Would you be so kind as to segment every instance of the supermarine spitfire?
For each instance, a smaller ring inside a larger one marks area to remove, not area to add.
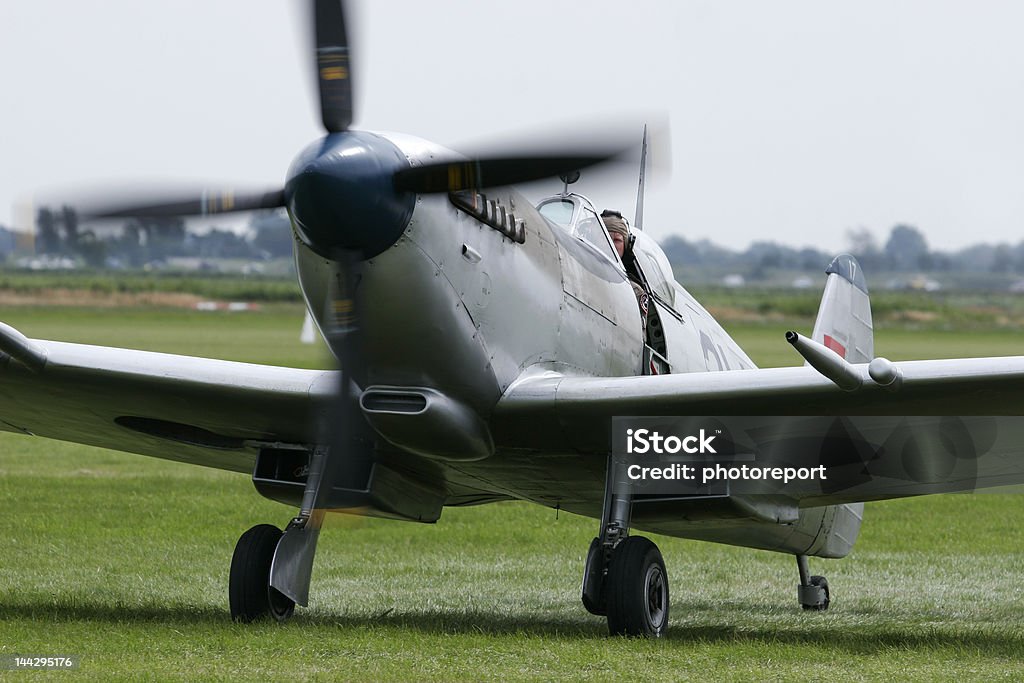
[[[352,129],[353,107],[344,8],[338,0],[314,0],[316,63],[324,135],[298,154],[281,189],[270,192],[215,194],[107,207],[94,213],[105,217],[188,215],[285,207],[291,219],[298,277],[309,311],[339,362],[338,371],[312,371],[31,339],[0,325],[0,429],[116,449],[249,474],[258,493],[296,508],[284,531],[263,523],[242,534],[232,559],[229,592],[231,616],[244,622],[269,615],[282,621],[307,602],[316,543],[324,513],[338,511],[428,523],[438,521],[444,507],[520,499],[600,519],[584,570],[583,603],[592,614],[605,615],[613,634],[660,636],[669,625],[668,573],[657,547],[632,529],[790,553],[798,558],[801,604],[808,609],[825,609],[831,601],[827,581],[808,572],[807,556],[843,558],[857,539],[864,501],[890,494],[840,491],[799,498],[686,497],[638,500],[610,484],[609,427],[613,415],[937,415],[963,413],[1020,414],[1024,358],[893,363],[874,358],[870,307],[864,276],[850,256],[832,262],[814,333],[789,337],[807,366],[759,370],[709,313],[678,283],[660,246],[634,225],[634,241],[619,258],[596,206],[570,189],[533,205],[510,185],[574,171],[610,159],[621,149],[546,150],[542,153],[469,159],[419,138]],[[630,279],[640,282],[651,301],[645,329]]]

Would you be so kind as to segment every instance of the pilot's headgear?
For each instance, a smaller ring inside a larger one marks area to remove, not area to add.
[[[606,227],[609,232],[616,232],[621,234],[625,237],[629,237],[629,229],[620,212],[608,210],[602,211],[602,218]]]

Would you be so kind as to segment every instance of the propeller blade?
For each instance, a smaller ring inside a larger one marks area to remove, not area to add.
[[[321,108],[321,116],[324,127],[330,133],[346,131],[352,123],[353,115],[351,72],[349,60],[349,48],[345,25],[345,12],[342,0],[314,0],[314,24],[317,78]]]
[[[358,293],[361,265],[360,255],[350,250],[339,250],[333,259],[341,266],[330,305],[325,333],[326,339],[340,366],[339,385],[324,425],[321,430],[323,442],[327,444],[329,451],[322,476],[322,482],[314,501],[314,508],[348,507],[346,500],[332,500],[332,493],[336,488],[359,493],[367,488],[374,460],[372,437],[367,434],[368,427],[359,407],[359,386],[366,383],[366,366],[359,314],[361,307]],[[359,502],[357,494],[352,502]]]
[[[325,337],[340,366],[338,381],[333,394],[319,414],[318,445],[313,452],[299,514],[291,521],[280,540],[271,569],[270,585],[299,604],[306,605],[316,548],[326,512],[333,509],[356,508],[366,506],[374,463],[373,439],[359,407],[357,383],[365,370],[359,326],[357,296],[360,260],[354,251],[336,252],[332,258],[340,267],[327,302]]]
[[[96,218],[198,216],[284,207],[286,204],[283,190],[277,190],[258,192],[239,192],[228,190],[227,191],[190,193],[166,194],[162,196],[152,196],[147,199],[127,199],[80,209],[79,214],[83,219]]]
[[[423,193],[449,192],[517,184],[556,176],[611,160],[619,156],[623,149],[605,152],[559,156],[516,156],[485,158],[462,161],[440,162],[401,170],[394,173],[393,180],[396,190]]]

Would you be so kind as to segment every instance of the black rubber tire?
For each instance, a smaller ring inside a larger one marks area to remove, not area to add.
[[[594,538],[591,543],[587,554],[583,589],[581,599],[586,610],[591,614],[598,616],[603,616],[607,615],[605,590],[604,586],[605,582],[603,563],[603,555],[604,551],[601,546],[599,538]],[[590,577],[591,585],[587,585],[587,576]]]
[[[269,584],[271,564],[277,544],[284,532],[272,525],[262,524],[251,528],[242,535],[236,545],[232,559],[229,580],[229,600],[231,616],[234,621],[247,623],[270,616],[279,621],[286,621],[293,613],[296,604]]]
[[[830,594],[828,581],[824,576],[816,575],[812,575],[809,580],[809,585],[823,587],[825,594],[825,599],[823,603],[818,605],[802,605],[804,610],[813,611],[824,611],[828,609],[830,605]]]
[[[606,604],[609,630],[612,635],[638,636],[652,638],[661,637],[667,631],[669,612],[669,590],[667,573],[662,556],[656,545],[647,538],[631,536],[622,541],[612,553],[605,585]]]

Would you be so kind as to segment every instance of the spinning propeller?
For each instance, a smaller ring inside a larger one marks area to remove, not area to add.
[[[624,145],[604,145],[602,149],[547,149],[537,154],[498,154],[412,166],[403,152],[384,137],[350,128],[354,115],[349,45],[343,0],[310,0],[321,119],[326,135],[308,146],[293,162],[284,187],[270,190],[186,191],[110,200],[97,207],[79,213],[84,219],[97,218],[206,215],[287,207],[300,240],[337,266],[322,322],[326,339],[339,364],[338,385],[316,421],[320,427],[300,510],[279,541],[271,568],[270,584],[275,613],[288,613],[294,602],[306,604],[317,539],[326,509],[357,508],[367,503],[374,464],[373,439],[359,407],[359,386],[365,384],[365,365],[359,326],[359,272],[363,261],[384,251],[402,235],[411,217],[417,194],[440,193],[521,183],[554,176],[610,160],[624,153]]]
[[[349,45],[343,0],[309,0],[321,118],[326,135],[306,148],[291,165],[285,187],[268,190],[234,189],[218,191],[170,190],[164,193],[110,199],[79,213],[84,218],[196,216],[288,207],[303,242],[323,256],[332,257],[336,248],[352,249],[368,259],[387,248],[403,233],[417,194],[440,193],[522,183],[555,176],[612,159],[624,153],[624,145],[611,143],[585,150],[564,145],[529,154],[495,154],[460,160],[445,160],[412,168],[400,149],[378,136],[350,129],[354,114]]]

